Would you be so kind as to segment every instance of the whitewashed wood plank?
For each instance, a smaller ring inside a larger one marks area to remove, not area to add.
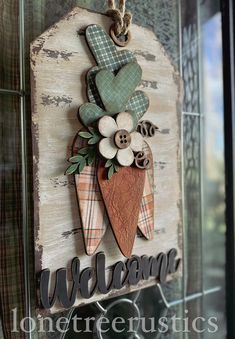
[[[95,63],[86,43],[83,31],[90,24],[99,24],[108,31],[111,23],[110,19],[103,15],[98,14],[76,7],[73,11],[33,42],[31,46],[32,111],[34,158],[35,220],[35,233],[36,267],[37,271],[48,268],[53,272],[62,267],[70,267],[72,257],[79,257],[83,268],[93,265],[93,259],[85,254],[74,184],[72,178],[64,176],[64,172],[67,166],[66,160],[70,154],[73,139],[76,133],[81,128],[77,119],[77,110],[80,105],[87,102],[85,80],[86,73]],[[182,99],[182,84],[165,51],[152,32],[144,28],[132,24],[131,30],[133,38],[127,48],[134,52],[143,71],[143,79],[138,89],[144,90],[150,99],[150,108],[144,117],[154,122],[165,133],[157,133],[155,137],[148,141],[153,150],[155,177],[155,237],[153,241],[148,241],[137,236],[133,252],[137,255],[156,255],[160,252],[166,252],[175,247],[181,257],[182,239],[182,230],[180,168],[181,163],[180,150],[180,106]],[[106,253],[108,266],[125,259],[121,254],[116,243],[111,230],[109,228],[98,250]],[[150,280],[132,288],[126,287],[121,291],[113,291],[105,298],[152,285],[156,281]],[[77,299],[76,305],[101,300],[105,296],[95,295],[92,299],[88,300]],[[52,313],[61,309],[58,305],[51,310]],[[145,56],[151,54],[151,59]]]

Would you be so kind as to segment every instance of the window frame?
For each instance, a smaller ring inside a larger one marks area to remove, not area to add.
[[[226,224],[227,228],[226,239],[226,285],[227,317],[227,337],[230,338],[234,337],[235,333],[235,324],[234,320],[235,316],[235,292],[234,288],[235,284],[235,205],[235,96],[234,92],[235,84],[235,73],[234,75],[235,65],[234,55],[235,51],[235,37],[234,33],[235,17],[235,7],[232,0],[225,0],[221,2],[222,20],[223,48],[224,92],[224,108],[225,152],[225,163],[226,185]]]

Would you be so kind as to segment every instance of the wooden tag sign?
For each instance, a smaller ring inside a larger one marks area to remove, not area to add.
[[[151,31],[133,24],[130,29],[132,38],[126,48],[116,47],[108,36],[112,21],[106,16],[77,7],[31,44],[32,129],[33,141],[34,179],[35,267],[39,286],[38,313],[42,315],[120,295],[166,281],[181,274],[182,230],[180,170],[181,165],[180,148],[180,123],[182,95],[182,83],[164,49]],[[94,43],[94,35],[98,32],[102,41],[108,44],[107,51],[113,60],[111,66],[107,66]],[[140,132],[147,126],[152,128],[144,140],[143,151],[139,152]],[[70,157],[72,162],[70,169],[76,170],[75,175],[64,175]],[[94,159],[95,155],[92,146],[97,142],[100,159]],[[89,139],[88,147],[83,148],[79,136]],[[148,169],[142,169],[147,154],[150,165]],[[156,134],[153,125],[159,126]]]

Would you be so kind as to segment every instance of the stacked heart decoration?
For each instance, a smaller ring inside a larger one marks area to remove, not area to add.
[[[137,227],[148,241],[154,238],[154,211],[153,162],[151,149],[143,138],[147,135],[142,135],[140,127],[141,119],[148,109],[149,105],[149,99],[143,91],[136,90],[141,81],[142,75],[142,70],[132,52],[126,50],[118,51],[110,38],[102,28],[96,25],[91,25],[86,28],[86,39],[89,47],[97,63],[87,74],[87,94],[89,102],[84,104],[79,108],[78,117],[84,128],[75,137],[72,156],[69,160],[71,164],[65,174],[75,174],[76,188],[81,218],[86,251],[88,255],[94,254],[110,224],[122,254],[127,257],[131,256],[137,231]]]

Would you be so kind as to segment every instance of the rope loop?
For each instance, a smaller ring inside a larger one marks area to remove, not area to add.
[[[114,31],[117,37],[118,36],[122,34],[125,35],[129,32],[132,21],[132,15],[130,12],[126,12],[126,0],[119,0],[119,7],[117,8],[115,0],[108,0],[108,4],[109,10],[108,8],[107,14],[110,18],[111,17],[114,22]]]

